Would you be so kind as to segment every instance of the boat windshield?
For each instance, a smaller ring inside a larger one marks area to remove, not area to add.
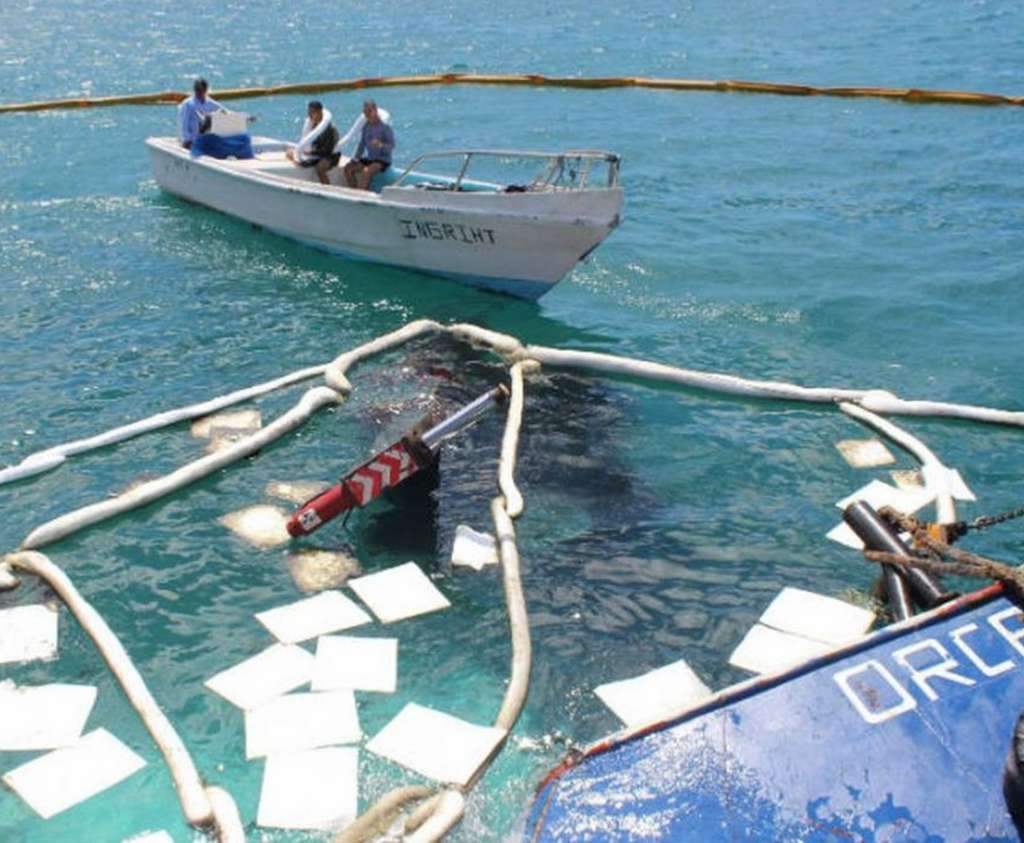
[[[618,186],[618,155],[601,151],[577,150],[560,153],[551,153],[499,150],[458,150],[423,154],[415,159],[395,181],[394,186],[426,189],[495,192],[531,192],[602,190]]]

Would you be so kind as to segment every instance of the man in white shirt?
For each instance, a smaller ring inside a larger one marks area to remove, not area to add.
[[[196,138],[202,133],[204,117],[213,112],[221,110],[222,106],[214,100],[207,96],[208,84],[204,78],[197,78],[193,86],[193,95],[183,101],[179,106],[179,138],[184,149],[191,149]]]

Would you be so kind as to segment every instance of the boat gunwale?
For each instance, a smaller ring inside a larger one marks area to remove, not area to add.
[[[170,136],[147,137],[145,143],[152,149],[228,176],[293,192],[335,201],[374,207],[395,208],[410,208],[443,214],[456,213],[519,221],[533,221],[544,220],[559,224],[600,228],[609,226],[616,227],[621,215],[621,210],[606,220],[591,216],[582,216],[576,213],[529,211],[511,211],[504,209],[461,208],[435,204],[400,202],[375,191],[367,191],[336,184],[325,185],[288,177],[258,167],[250,169],[238,167],[238,160],[223,160],[205,156],[193,157]],[[618,186],[555,194],[532,194],[538,196],[596,193],[622,193],[622,188]],[[409,188],[395,188],[402,191],[409,190],[409,196],[430,196],[429,191],[414,191]],[[515,196],[530,194],[509,194]]]
[[[546,775],[533,791],[535,800],[551,785],[573,769],[594,758],[656,733],[662,732],[716,711],[759,693],[768,691],[828,665],[892,640],[905,633],[921,630],[961,612],[990,603],[1003,596],[1020,606],[1012,592],[1000,583],[994,583],[971,592],[932,609],[888,625],[821,655],[775,673],[761,675],[727,686],[707,698],[664,719],[634,727],[625,727],[590,744],[579,754],[565,760]],[[551,791],[546,802],[554,797]]]

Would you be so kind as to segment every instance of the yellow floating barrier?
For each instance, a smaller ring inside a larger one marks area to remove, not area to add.
[[[446,73],[425,75],[373,77],[261,87],[217,89],[217,99],[222,100],[380,88],[462,84],[543,86],[584,89],[637,88],[689,91],[711,91],[801,96],[864,97],[900,100],[909,103],[932,103],[993,106],[1000,105],[1024,105],[1024,96],[1010,96],[977,92],[904,88],[866,87],[822,87],[798,84],[737,80],[712,80],[636,77],[561,77],[536,74],[493,74]],[[0,104],[0,113],[134,105],[177,104],[188,95],[182,92],[166,91],[131,95],[66,99],[24,103]]]

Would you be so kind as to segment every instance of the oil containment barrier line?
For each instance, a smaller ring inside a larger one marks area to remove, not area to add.
[[[296,405],[265,428],[219,451],[189,463],[168,474],[134,488],[116,497],[91,504],[58,517],[34,529],[23,541],[21,550],[35,549],[54,542],[82,529],[147,504],[194,483],[218,470],[258,451],[305,422],[318,410],[330,404],[338,404],[344,399],[335,391],[319,385],[307,391]]]
[[[255,87],[219,89],[215,92],[219,101],[284,95],[315,94],[376,88],[442,85],[478,85],[552,87],[593,90],[631,88],[662,90],[740,93],[814,97],[877,98],[918,104],[931,103],[992,106],[1024,105],[1024,97],[980,92],[903,87],[853,86],[824,86],[748,80],[716,80],[627,76],[601,77],[553,76],[538,74],[494,74],[447,73],[441,74],[385,76]],[[175,91],[156,92],[96,97],[79,97],[33,102],[0,104],[0,113],[122,106],[176,104],[187,97],[186,93]]]
[[[19,480],[53,469],[61,464],[70,456],[121,442],[176,423],[206,416],[226,407],[323,374],[325,366],[321,365],[308,368],[259,384],[232,392],[207,401],[160,413],[113,429],[101,434],[39,451],[24,458],[20,463],[0,470],[0,485]]]
[[[936,493],[936,506],[937,524],[953,524],[957,520],[950,479],[951,475],[950,469],[941,462],[931,449],[920,440],[889,421],[859,405],[843,402],[838,405],[842,412],[880,433],[915,457],[921,465],[921,473],[925,486]]]
[[[37,576],[45,581],[64,602],[92,640],[163,755],[167,764],[186,818],[191,825],[202,828],[217,826],[219,840],[225,842],[245,839],[234,802],[227,792],[219,788],[211,795],[201,779],[192,759],[180,737],[157,703],[119,640],[97,611],[85,600],[65,573],[45,555],[30,550],[7,555],[5,561],[17,568]],[[221,834],[219,818],[227,820],[227,826]]]

